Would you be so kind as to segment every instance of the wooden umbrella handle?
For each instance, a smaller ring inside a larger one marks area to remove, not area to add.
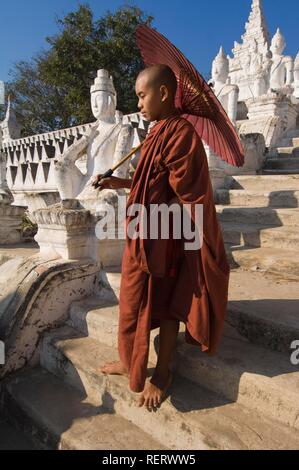
[[[91,185],[95,187],[95,190],[98,186],[100,181],[105,178],[112,176],[114,171],[119,167],[126,161],[135,153],[142,147],[143,143],[142,141],[138,146],[134,148],[125,156],[115,165],[110,169],[108,170],[103,174],[101,176],[96,182]]]

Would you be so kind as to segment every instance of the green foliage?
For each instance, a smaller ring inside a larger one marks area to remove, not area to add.
[[[96,75],[97,69],[106,68],[113,77],[118,99],[117,108],[126,114],[137,110],[137,100],[134,87],[137,74],[144,66],[135,39],[135,29],[138,24],[146,24],[150,25],[153,18],[145,15],[138,7],[125,6],[119,9],[114,13],[108,12],[100,19],[94,20],[92,11],[88,5],[80,5],[76,11],[68,14],[62,19],[57,19],[59,33],[52,37],[46,38],[50,49],[39,54],[30,61],[17,63],[12,73],[12,79],[7,85],[7,90],[10,94],[15,107],[17,118],[23,129],[22,134],[27,135],[45,132],[93,121],[90,105],[90,87]]]

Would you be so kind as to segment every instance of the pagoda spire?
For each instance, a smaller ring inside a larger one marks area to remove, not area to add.
[[[266,23],[263,11],[263,5],[262,0],[252,0],[251,11],[249,16],[248,21],[245,26],[245,32],[242,37],[244,45],[251,43],[254,37],[258,44],[262,46],[266,45],[269,47],[270,44],[268,27]]]

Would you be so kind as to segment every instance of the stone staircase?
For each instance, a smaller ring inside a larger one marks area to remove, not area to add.
[[[278,148],[295,147],[299,147],[299,129],[297,128],[295,129],[289,130],[285,136],[286,137],[281,138],[280,141],[280,147]]]
[[[71,304],[69,320],[66,325],[45,335],[40,348],[40,363],[36,368],[25,370],[6,380],[2,387],[1,398],[2,405],[13,424],[34,438],[40,448],[81,449],[295,449],[299,447],[299,432],[298,369],[291,365],[287,351],[290,338],[298,337],[299,329],[296,319],[296,299],[298,295],[295,284],[273,286],[273,280],[266,279],[262,274],[237,270],[232,272],[231,279],[229,315],[220,349],[216,356],[209,357],[184,341],[183,324],[179,336],[175,360],[176,374],[169,396],[157,412],[151,413],[136,406],[136,395],[129,391],[126,378],[118,376],[103,376],[98,370],[100,363],[117,358],[116,345],[118,309],[117,302],[120,278],[120,272],[114,270],[107,273],[114,295],[95,296]],[[154,366],[158,342],[157,329],[151,335],[149,374]],[[275,311],[276,297],[290,303],[294,302],[293,309],[278,304]],[[258,299],[258,288],[264,294]],[[268,342],[265,348],[264,337]]]
[[[1,409],[14,425],[32,437],[40,448],[85,449],[299,449],[299,367],[290,362],[291,342],[299,338],[299,291],[298,287],[299,267],[299,213],[297,199],[299,192],[299,174],[283,174],[276,170],[274,175],[234,176],[231,190],[218,190],[216,196],[217,210],[222,227],[227,251],[232,267],[230,281],[228,315],[221,344],[216,355],[211,358],[194,346],[188,345],[184,339],[184,325],[181,324],[174,361],[175,377],[167,398],[158,411],[152,413],[136,406],[136,395],[129,390],[126,377],[102,375],[98,369],[101,364],[117,358],[117,332],[120,271],[116,268],[106,272],[111,290],[104,288],[100,296],[93,296],[71,304],[68,321],[64,326],[45,335],[40,346],[40,362],[36,367],[22,371],[4,380],[1,389]],[[149,375],[153,372],[158,344],[158,329],[151,332],[151,343],[149,359]]]
[[[223,235],[232,264],[246,270],[250,270],[279,275],[280,279],[293,280],[299,280],[299,259],[298,254],[299,232],[299,211],[298,206],[299,184],[299,174],[279,174],[277,170],[274,175],[237,176],[233,177],[232,188],[228,189],[217,190],[216,195],[217,210],[223,230]]]
[[[270,158],[267,158],[266,163],[261,173],[263,174],[272,175],[277,173],[286,174],[299,174],[299,130],[295,130],[290,133],[290,136],[282,140],[281,146],[276,148],[271,151]]]

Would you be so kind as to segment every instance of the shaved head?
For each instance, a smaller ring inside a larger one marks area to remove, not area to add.
[[[167,87],[168,91],[172,98],[174,98],[176,93],[177,87],[177,82],[175,74],[169,66],[162,64],[158,64],[146,68],[141,71],[138,76],[137,80],[142,77],[146,77],[148,81],[148,86],[154,87],[159,89],[163,85]]]
[[[151,66],[142,70],[137,77],[135,85],[135,89],[138,100],[138,107],[140,110],[143,117],[149,121],[153,121],[162,119],[177,112],[175,105],[175,99],[177,87],[177,83],[175,74],[169,66],[162,64]]]

